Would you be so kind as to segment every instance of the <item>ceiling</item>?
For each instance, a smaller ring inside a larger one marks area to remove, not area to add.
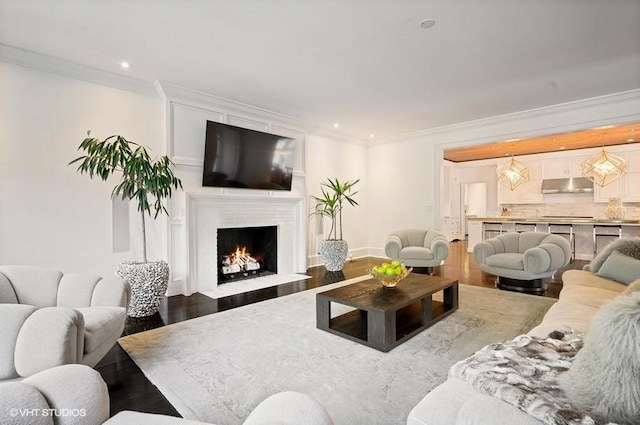
[[[119,0],[99,1],[77,0],[0,0],[0,44],[149,82],[167,82],[298,118],[316,127],[334,130],[358,139],[383,138],[473,120],[640,88],[640,0],[409,0],[182,0]],[[436,20],[430,29],[419,24],[426,19]],[[127,71],[119,66],[124,59],[132,65]]]
[[[626,144],[640,143],[640,123],[633,123],[628,125],[607,126],[584,130],[559,134],[523,139],[510,139],[487,144],[444,150],[443,158],[455,163],[495,158],[507,156],[513,156],[542,153]]]

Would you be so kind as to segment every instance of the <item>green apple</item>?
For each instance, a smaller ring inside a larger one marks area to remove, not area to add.
[[[395,276],[395,272],[394,269],[390,268],[388,268],[385,273],[388,276]]]
[[[400,267],[401,265],[400,261],[396,260],[394,260],[390,263],[395,267]]]

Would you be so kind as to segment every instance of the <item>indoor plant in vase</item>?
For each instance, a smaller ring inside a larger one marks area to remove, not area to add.
[[[326,182],[321,183],[322,197],[313,196],[316,202],[316,205],[313,214],[329,217],[331,222],[329,234],[327,239],[322,241],[320,252],[321,257],[325,265],[326,271],[341,271],[348,255],[348,243],[343,239],[342,228],[342,210],[346,203],[353,206],[359,205],[352,197],[358,192],[353,192],[353,188],[359,181],[359,179],[341,182],[336,178],[334,179],[328,178]]]
[[[104,181],[115,172],[121,173],[120,181],[112,191],[111,198],[120,197],[124,200],[135,200],[141,216],[143,245],[142,261],[129,261],[121,263],[118,267],[116,274],[127,281],[131,287],[131,299],[127,314],[132,317],[143,317],[152,315],[158,311],[159,304],[167,290],[169,278],[169,268],[167,262],[163,260],[148,261],[147,256],[146,231],[145,214],[153,215],[156,219],[161,213],[168,214],[163,202],[171,196],[173,189],[182,188],[182,182],[173,174],[171,161],[166,155],[153,159],[145,148],[118,135],[111,136],[102,141],[98,139],[89,137],[89,132],[77,150],[83,150],[86,154],[71,161],[69,165],[80,162],[77,170],[82,174],[87,172],[92,179],[95,175]]]

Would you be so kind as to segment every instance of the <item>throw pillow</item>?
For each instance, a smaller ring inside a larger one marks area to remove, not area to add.
[[[640,259],[640,237],[630,238],[619,238],[605,246],[602,250],[591,262],[588,266],[589,271],[596,273],[612,252],[616,250],[621,253],[630,257]]]
[[[640,259],[633,258],[622,254],[617,251],[613,251],[595,274],[601,277],[617,281],[618,282],[627,285],[640,277]]]
[[[621,424],[640,424],[640,361],[640,292],[633,292],[628,295],[617,297],[601,307],[592,320],[590,329],[586,334],[583,347],[575,357],[569,371],[564,374],[560,384],[574,407],[585,410],[600,423],[614,422]]]
[[[630,283],[625,289],[622,293],[624,295],[631,293],[631,292],[640,291],[640,278],[639,278]]]

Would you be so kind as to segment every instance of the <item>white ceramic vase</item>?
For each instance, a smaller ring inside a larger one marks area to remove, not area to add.
[[[347,258],[348,250],[348,245],[346,241],[342,240],[323,240],[321,245],[320,254],[327,271],[341,271]]]
[[[158,312],[160,303],[167,291],[169,278],[169,267],[166,261],[160,260],[145,262],[123,262],[117,267],[116,275],[129,283],[131,290],[131,300],[126,314],[131,317],[144,317],[152,315]]]

